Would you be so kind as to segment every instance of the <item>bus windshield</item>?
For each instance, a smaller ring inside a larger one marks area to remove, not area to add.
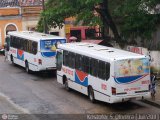
[[[65,43],[67,41],[64,39],[56,39],[58,40],[55,39],[53,40],[41,40],[40,44],[41,52],[56,52],[57,45],[61,43]]]
[[[143,59],[128,59],[117,61],[115,65],[115,72],[116,70],[115,76],[118,77],[133,76],[135,76],[147,74],[150,72],[149,65],[149,60],[145,58],[141,58]]]

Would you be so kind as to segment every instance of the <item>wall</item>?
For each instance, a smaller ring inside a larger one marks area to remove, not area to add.
[[[59,36],[64,37],[66,37],[65,32],[65,27],[62,27],[62,29],[60,29],[57,27],[58,28],[53,28],[48,32],[59,32]]]
[[[152,69],[154,73],[160,74],[160,61],[159,57],[160,55],[160,51],[150,51],[151,61],[151,69]]]
[[[0,25],[1,37],[0,46],[3,46],[4,44],[5,39],[6,35],[6,29],[7,25],[11,24],[16,26],[18,29],[18,30],[22,30],[22,24],[21,19],[7,19],[3,20],[0,20]]]
[[[27,31],[32,29],[30,28],[35,28],[37,25],[39,19],[40,18],[36,16],[34,17],[23,17],[22,20],[22,27],[23,31]]]
[[[127,50],[132,52],[144,55],[148,55],[149,53],[148,49],[147,48],[139,47],[131,46],[127,46]]]
[[[6,27],[11,24],[12,25],[14,25],[15,26],[17,30],[22,30],[22,22],[20,12],[21,14],[20,9],[19,7],[7,8],[7,7],[5,8],[0,8],[0,46],[3,46],[4,44],[5,39],[6,35]]]
[[[5,16],[18,15],[20,14],[19,8],[1,8],[0,11],[0,16]]]

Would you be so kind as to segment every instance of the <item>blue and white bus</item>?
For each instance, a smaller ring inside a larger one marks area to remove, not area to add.
[[[71,88],[89,96],[89,99],[94,102],[94,100],[98,100],[110,103],[122,102],[135,99],[138,100],[148,98],[150,97],[149,87],[150,81],[150,72],[149,59],[146,55],[141,55],[126,51],[109,47],[102,46],[94,44],[88,43],[67,43],[58,45],[57,54],[57,81],[65,86],[66,90],[67,89]]]
[[[31,71],[39,71],[52,70],[56,69],[56,50],[57,44],[64,43],[66,42],[66,39],[62,37],[41,33],[30,31],[23,31],[17,32],[19,31],[12,31],[14,32],[9,32],[7,38],[6,38],[8,42],[8,60],[15,64],[25,67],[25,68],[28,73]]]

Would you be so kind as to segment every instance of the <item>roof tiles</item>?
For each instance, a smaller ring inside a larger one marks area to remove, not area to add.
[[[0,3],[0,8],[3,7],[18,7],[19,5],[19,0],[1,0]]]

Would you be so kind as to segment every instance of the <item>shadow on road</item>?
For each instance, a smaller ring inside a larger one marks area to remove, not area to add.
[[[90,103],[96,106],[98,105],[98,106],[102,107],[106,107],[108,110],[108,108],[112,111],[114,111],[120,113],[125,113],[129,111],[133,111],[133,109],[136,110],[140,109],[138,108],[142,108],[146,107],[142,105],[135,102],[129,101],[120,103],[116,103],[112,104],[100,101],[96,101],[95,103]],[[90,102],[89,98],[87,98],[89,97],[76,91],[72,89],[69,91],[74,97],[78,96],[76,97],[80,97],[85,100],[89,100],[87,101]],[[65,91],[65,88],[64,89]]]
[[[47,71],[33,72],[33,71],[29,74],[36,77],[40,77],[41,79],[39,80],[51,78],[56,78],[56,70],[49,70],[51,71]],[[18,67],[16,68],[23,70],[21,71],[16,72],[18,73],[25,73],[25,71],[27,75],[27,72],[26,72],[24,67],[14,64],[13,67]],[[35,79],[35,81],[36,81],[36,80]],[[37,81],[38,81],[38,80],[37,79]]]

